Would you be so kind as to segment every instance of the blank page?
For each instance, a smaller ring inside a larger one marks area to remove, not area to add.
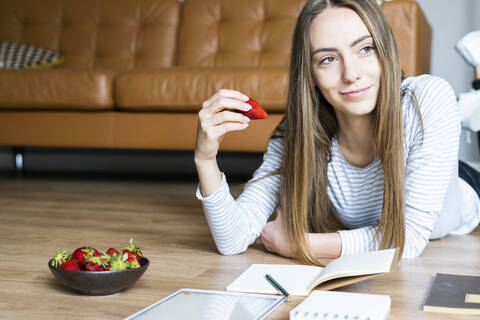
[[[382,250],[349,255],[342,256],[332,261],[324,268],[321,276],[324,277],[332,274],[337,276],[347,276],[382,273],[389,272],[397,249],[385,249],[387,250]],[[328,279],[332,279],[329,276]]]
[[[228,291],[233,291],[259,293],[274,294],[281,294],[265,277],[266,274],[270,274],[282,287],[286,289],[289,294],[304,296],[308,295],[309,289],[324,268],[315,266],[297,265],[267,264],[253,264],[247,269],[225,289]]]

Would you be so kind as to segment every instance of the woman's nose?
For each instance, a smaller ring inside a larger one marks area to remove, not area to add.
[[[353,58],[349,57],[345,58],[343,58],[343,72],[342,77],[344,82],[350,83],[354,82],[359,79],[360,79],[361,75],[361,73],[359,69],[358,63],[355,62]]]

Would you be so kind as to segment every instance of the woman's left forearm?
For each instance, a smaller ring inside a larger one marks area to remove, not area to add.
[[[336,233],[308,233],[308,240],[310,244],[310,249],[313,256],[317,259],[323,260],[324,259],[334,259],[340,256],[342,247],[341,239],[340,234],[335,232]]]

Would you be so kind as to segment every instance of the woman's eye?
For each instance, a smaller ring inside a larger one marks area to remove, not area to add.
[[[326,57],[321,60],[320,60],[319,64],[322,65],[328,65],[334,62],[335,60],[335,58],[330,56],[328,57]]]
[[[360,53],[365,54],[367,54],[375,50],[375,47],[371,45],[368,45],[364,47],[360,50]]]

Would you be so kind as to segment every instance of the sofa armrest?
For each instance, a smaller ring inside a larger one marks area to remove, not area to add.
[[[416,1],[408,0],[397,0],[382,3],[382,9],[391,26],[395,37],[399,52],[402,68],[406,76],[417,75],[430,72],[431,46],[432,36],[432,30],[422,10]]]

